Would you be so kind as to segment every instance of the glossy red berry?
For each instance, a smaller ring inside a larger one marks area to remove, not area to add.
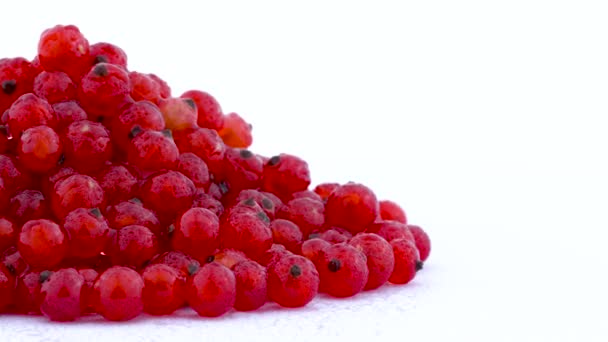
[[[235,309],[241,311],[251,311],[259,308],[264,305],[267,299],[267,276],[266,269],[254,261],[246,260],[236,264],[232,269],[234,273],[236,281],[236,300],[234,306]]]
[[[172,169],[175,165],[179,156],[179,152],[177,147],[170,134],[163,132],[148,130],[138,133],[133,133],[137,135],[132,140],[128,150],[128,158],[132,165],[137,167],[145,171],[157,171],[167,169]]]
[[[395,239],[405,239],[414,242],[414,237],[407,225],[397,221],[381,221],[371,225],[366,231],[370,233],[374,233],[379,235],[389,242]]]
[[[180,98],[187,98],[192,99],[196,106],[197,112],[197,120],[198,126],[218,130],[224,126],[224,117],[221,106],[213,96],[206,92],[195,90],[190,90],[182,94]]]
[[[112,64],[104,63],[100,63],[93,66],[82,79],[78,91],[78,98],[82,107],[90,115],[94,115],[102,117],[112,117],[116,115],[121,105],[130,100],[130,86],[128,74],[123,68]]]
[[[125,201],[112,206],[107,209],[106,214],[110,227],[117,229],[132,225],[138,225],[146,227],[151,230],[155,234],[160,235],[161,229],[161,225],[159,219],[153,212],[148,209],[144,208],[142,204],[139,200],[135,199],[136,200]]]
[[[17,312],[24,314],[40,314],[40,291],[43,283],[48,280],[52,272],[48,271],[44,271],[40,272],[36,271],[32,271],[23,274],[16,280],[15,297],[15,307]]]
[[[133,198],[137,192],[138,186],[138,178],[126,166],[120,165],[110,165],[101,170],[95,177],[105,194],[106,202],[110,204],[127,200]]]
[[[0,113],[3,113],[19,97],[24,94],[33,92],[33,82],[38,72],[31,62],[21,57],[15,58],[0,58]]]
[[[365,255],[359,250],[345,243],[342,243],[329,246],[323,250],[322,256],[319,265],[319,269],[322,291],[334,297],[350,297],[362,291],[368,280],[369,272]]]
[[[76,88],[69,76],[65,73],[57,71],[58,72],[51,72],[43,71],[34,79],[34,92],[37,96],[46,100],[51,104],[65,101],[76,100]]]
[[[18,231],[19,228],[11,221],[8,219],[0,216],[0,253],[4,252],[8,248],[16,244]]]
[[[51,195],[51,208],[55,216],[59,219],[63,219],[70,212],[78,208],[103,208],[104,200],[104,193],[101,187],[92,177],[78,174],[74,174],[58,181],[54,186]]]
[[[52,107],[55,112],[57,123],[57,132],[60,133],[72,123],[78,121],[87,120],[87,114],[80,106],[76,101],[67,101],[53,104]]]
[[[82,35],[77,27],[72,25],[63,26],[58,25],[54,27],[46,30],[42,34],[38,46],[38,57],[41,67],[47,71],[61,71],[66,73],[76,80],[90,66],[89,61],[90,47],[86,38]]]
[[[286,205],[281,207],[277,215],[277,217],[289,220],[295,223],[300,229],[304,237],[306,237],[311,233],[320,230],[323,226],[325,222],[325,207],[322,202],[308,198],[297,198],[292,200]]]
[[[280,200],[274,196],[270,194],[261,192],[257,190],[251,189],[247,189],[240,191],[233,203],[237,203],[247,201],[251,199],[263,210],[270,219],[274,219],[278,207],[283,206]]]
[[[21,257],[21,255],[16,246],[12,246],[5,250],[2,255],[0,259],[0,264],[5,265],[8,270],[11,274],[15,276],[19,276],[29,269],[30,265]]]
[[[192,207],[195,208],[204,208],[209,210],[219,217],[224,213],[224,207],[221,202],[217,200],[210,195],[206,194],[203,189],[197,189],[193,202]]]
[[[375,221],[378,214],[378,202],[373,191],[364,185],[351,182],[336,188],[331,194],[327,201],[325,208],[326,223],[331,226],[337,226],[347,229],[353,233],[357,233],[366,229],[369,225]]]
[[[84,314],[89,314],[95,312],[95,307],[94,284],[100,274],[94,269],[90,268],[85,268],[83,269],[79,269],[78,272],[83,278],[84,282],[81,292],[81,301],[80,299],[81,313]]]
[[[112,137],[117,145],[124,149],[128,147],[131,140],[139,133],[145,130],[149,130],[160,131],[165,129],[165,123],[161,113],[157,106],[153,103],[148,101],[139,101],[128,105],[115,117],[112,123]]]
[[[144,184],[141,190],[142,201],[149,208],[164,216],[172,218],[191,207],[196,189],[192,181],[179,172],[173,171],[165,171],[150,177]]]
[[[288,220],[281,219],[277,219],[272,221],[270,225],[270,229],[272,230],[273,239],[274,243],[283,245],[290,251],[294,253],[300,253],[300,247],[303,238],[302,233],[296,224]]]
[[[284,201],[290,199],[293,193],[306,190],[310,184],[310,174],[308,164],[303,160],[295,156],[287,154],[280,154],[269,159],[267,163],[264,165],[262,189],[265,191],[272,192]]]
[[[384,239],[378,235],[369,233],[359,233],[349,241],[349,244],[362,252],[366,255],[369,273],[368,280],[364,288],[367,290],[377,288],[386,283],[393,272],[395,263],[394,255],[392,246]]]
[[[209,185],[210,181],[210,177],[209,170],[205,162],[200,158],[196,155],[192,153],[184,153],[179,156],[177,161],[177,165],[176,169],[183,174],[193,181],[194,185],[199,188],[207,189]]]
[[[148,75],[142,73],[136,72],[130,72],[129,77],[131,85],[131,97],[136,101],[141,101],[143,100],[150,101],[157,104],[160,103],[161,98],[161,85]]]
[[[63,136],[65,160],[65,163],[80,172],[87,173],[101,169],[111,158],[113,153],[112,144],[108,130],[102,124],[85,120],[74,122],[68,126]]]
[[[95,305],[97,312],[107,319],[113,321],[124,321],[132,319],[138,316],[143,310],[142,294],[144,286],[144,282],[140,275],[135,271],[129,268],[120,266],[114,266],[104,271],[95,283],[94,287]]]
[[[179,271],[182,277],[187,277],[192,275],[196,273],[200,268],[200,262],[193,258],[179,251],[170,251],[164,253],[153,259],[152,264],[164,264],[170,266],[175,269]]]
[[[230,269],[231,269],[237,264],[243,261],[248,260],[247,256],[242,252],[234,249],[224,249],[215,253],[213,260],[216,262],[221,264]]]
[[[305,257],[313,262],[318,267],[320,267],[322,260],[323,255],[323,251],[327,248],[333,244],[325,240],[318,238],[312,238],[307,240],[302,243],[301,250],[301,254]]]
[[[408,225],[408,230],[413,234],[415,244],[419,252],[420,260],[424,262],[426,261],[430,253],[431,249],[431,243],[430,239],[428,235],[420,226],[412,225]]]
[[[81,293],[84,283],[84,278],[73,268],[59,270],[53,273],[48,280],[42,284],[40,294],[41,298],[40,311],[52,321],[72,321],[80,317],[81,311]]]
[[[173,134],[175,141],[181,153],[192,152],[205,161],[210,171],[216,174],[222,171],[223,162],[226,151],[226,147],[216,131],[205,128],[196,128],[186,130],[178,131]]]
[[[184,213],[177,221],[175,225],[175,229],[172,235],[172,246],[174,250],[178,250],[190,255],[200,261],[203,261],[212,254],[219,245],[219,220],[215,214],[209,210],[201,208],[191,208]]]
[[[262,254],[255,259],[259,263],[264,266],[268,268],[273,264],[286,255],[292,255],[293,253],[286,249],[284,245],[280,244],[272,244],[271,248],[267,250]]]
[[[342,228],[335,227],[319,233],[319,238],[320,238],[329,242],[332,244],[346,242],[352,238],[352,234],[348,231]]]
[[[167,128],[176,131],[193,128],[197,127],[197,117],[196,106],[190,99],[174,98],[160,100],[159,108],[163,116]]]
[[[224,117],[223,127],[219,130],[219,134],[226,145],[235,148],[246,148],[250,146],[253,140],[251,131],[252,131],[251,125],[245,121],[242,117],[235,113],[230,113]]]
[[[318,194],[321,198],[323,201],[327,201],[330,195],[334,190],[340,186],[340,184],[336,183],[324,183],[317,185],[314,190],[314,192]]]
[[[418,269],[422,268],[422,264],[420,260],[418,251],[415,245],[412,241],[404,239],[395,239],[390,242],[393,248],[395,263],[394,269],[389,279],[390,282],[396,284],[405,284],[411,281],[415,276]]]
[[[167,83],[162,79],[158,76],[154,74],[148,74],[147,76],[154,80],[159,86],[160,90],[160,95],[163,99],[171,97],[171,89]]]
[[[108,63],[116,65],[121,67],[125,69],[127,68],[127,56],[124,50],[117,46],[110,43],[104,42],[100,42],[90,46],[90,55],[93,61],[93,64],[102,63]]]
[[[21,136],[22,132],[29,128],[37,126],[43,126],[45,125],[54,128],[56,124],[56,119],[53,108],[51,106],[46,100],[40,98],[33,94],[27,93],[18,98],[6,112],[9,130],[12,136],[17,138]]]
[[[323,202],[323,200],[320,195],[312,191],[308,190],[304,190],[302,191],[296,192],[292,194],[292,199],[302,198],[306,198],[314,200],[319,202]]]
[[[226,181],[230,186],[230,192],[237,193],[244,189],[253,189],[260,188],[263,170],[263,164],[260,158],[248,150],[242,149],[228,148],[225,155],[222,176],[217,178]]]
[[[82,258],[91,258],[97,255],[103,251],[109,238],[109,227],[107,222],[98,208],[89,209],[80,208],[71,212],[66,216],[63,226],[68,238],[68,253],[71,257]]]
[[[117,231],[106,251],[115,265],[120,265],[136,267],[140,267],[153,258],[159,252],[158,239],[148,228],[138,225],[132,225],[121,228]]]
[[[18,241],[18,248],[21,255],[26,262],[31,266],[44,269],[53,267],[59,264],[67,254],[67,240],[59,225],[49,220],[43,219],[29,221],[24,224],[20,233]]]
[[[187,300],[189,304],[199,315],[209,317],[217,317],[229,311],[234,305],[236,298],[236,280],[233,272],[224,266],[216,262],[212,262],[203,266],[189,281],[187,289]]]
[[[402,223],[407,224],[407,219],[405,211],[396,203],[388,200],[384,200],[379,202],[380,217],[384,220],[390,220],[397,221]]]
[[[250,257],[255,259],[272,246],[272,233],[269,227],[270,221],[266,214],[262,211],[238,211],[234,210],[224,214],[224,217],[221,222],[220,236],[222,245],[226,248],[231,248],[241,250]]]
[[[18,156],[21,163],[28,170],[35,173],[44,173],[54,168],[58,163],[62,155],[63,150],[63,146],[58,135],[54,130],[47,126],[35,126],[24,131],[19,140],[18,151]]]
[[[4,265],[0,263],[0,313],[5,312],[13,302],[15,293],[15,278]]]
[[[311,261],[301,256],[293,255],[286,255],[270,266],[268,270],[268,294],[269,298],[278,304],[285,307],[300,307],[309,303],[317,294],[319,287],[319,274]]]
[[[154,315],[167,315],[172,313],[185,304],[185,280],[179,271],[170,266],[163,264],[154,264],[149,266],[143,271],[142,276],[144,282],[144,286],[142,294],[143,308],[144,312]]]

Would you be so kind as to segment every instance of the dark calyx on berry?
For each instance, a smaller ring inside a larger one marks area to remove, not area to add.
[[[261,219],[263,221],[267,223],[270,223],[270,220],[266,213],[262,211],[261,211],[257,213],[257,217]]]
[[[63,165],[65,161],[65,154],[61,154],[57,163],[57,165]]]
[[[190,263],[187,267],[188,275],[192,276],[193,275],[198,272],[198,271],[200,267],[198,264],[194,263]]]
[[[244,149],[240,151],[240,155],[243,159],[247,159],[253,157],[253,153],[251,151]]]
[[[9,134],[8,129],[6,125],[0,125],[0,134],[5,135],[3,136],[8,136]]]
[[[294,265],[290,268],[290,272],[291,276],[296,277],[300,276],[302,273],[302,272],[301,268],[297,265]]]
[[[341,261],[337,259],[332,259],[328,264],[328,269],[332,272],[338,272],[341,268]]]
[[[137,125],[133,127],[129,133],[129,138],[132,139],[134,138],[142,132],[143,132],[143,129],[138,125]]]
[[[191,108],[196,110],[197,108],[196,104],[193,99],[187,98],[184,99],[184,100]]]
[[[206,263],[210,263],[214,261],[215,261],[215,256],[213,255],[209,255],[211,256],[208,256],[205,260]]]
[[[104,63],[108,63],[109,61],[107,57],[103,55],[97,55],[94,60],[94,64]]]
[[[93,71],[95,75],[103,77],[107,76],[109,73],[109,72],[106,66],[102,64],[98,64],[94,69],[94,71]]]
[[[273,156],[268,160],[268,164],[269,166],[273,166],[277,165],[280,161],[280,156]]]
[[[424,262],[423,262],[419,260],[417,261],[416,262],[416,267],[415,265],[416,271],[419,271],[423,269]]]
[[[165,129],[160,132],[164,135],[164,136],[168,138],[173,139],[173,135],[171,130],[169,129]]]
[[[243,204],[250,207],[255,207],[256,205],[256,203],[254,199],[250,197],[250,198],[246,199],[248,200],[243,201]]]
[[[39,277],[39,281],[41,284],[47,281],[51,277],[52,273],[52,271],[46,270],[41,272]]]
[[[167,229],[167,233],[169,236],[173,234],[176,228],[175,229],[175,225],[171,224]]]
[[[274,206],[272,201],[271,200],[267,198],[263,198],[261,204],[262,202],[262,207],[267,210],[269,210],[273,209]]]
[[[90,213],[97,218],[101,218],[102,216],[102,214],[99,208],[92,208],[94,209],[90,209]]]
[[[13,93],[16,89],[16,81],[14,80],[6,80],[2,82],[2,89],[5,94],[9,95]]]

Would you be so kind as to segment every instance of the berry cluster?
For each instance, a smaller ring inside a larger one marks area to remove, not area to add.
[[[252,141],[251,126],[236,113],[225,114],[216,99],[204,91],[191,90],[175,98],[166,82],[155,75],[128,70],[125,51],[109,43],[90,44],[76,26],[56,26],[43,32],[34,61],[18,58],[0,59],[0,278],[0,311],[44,315],[55,321],[72,321],[82,315],[98,313],[109,320],[129,320],[144,312],[154,315],[168,315],[186,304],[203,316],[219,316],[233,309],[250,312],[271,300],[284,307],[303,307],[321,291],[335,297],[350,297],[364,290],[376,289],[386,283],[401,284],[410,283],[430,253],[430,239],[419,226],[408,225],[404,211],[392,201],[378,201],[374,193],[364,185],[324,183],[309,191],[311,181],[307,162],[295,156],[283,153],[269,158],[248,151]]]

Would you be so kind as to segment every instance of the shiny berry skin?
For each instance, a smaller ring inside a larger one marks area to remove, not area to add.
[[[198,260],[203,261],[212,254],[219,245],[219,241],[218,237],[219,231],[219,220],[215,214],[209,210],[201,208],[192,208],[187,211],[177,220],[171,241],[173,249],[181,251],[192,256]]]
[[[222,109],[217,100],[211,95],[209,93],[197,90],[190,90],[182,94],[180,98],[187,98],[192,99],[196,106],[198,118],[197,119],[198,126],[211,129],[218,130],[222,128],[224,124],[224,117]]]
[[[150,177],[144,184],[141,190],[141,198],[145,205],[149,208],[164,216],[173,217],[191,207],[196,189],[192,181],[179,172],[173,171],[165,171]]]
[[[200,316],[211,317],[217,317],[229,311],[234,305],[236,298],[236,280],[233,272],[224,266],[216,262],[212,262],[203,266],[193,277],[189,279],[187,290],[187,300],[189,304]]]
[[[253,140],[251,130],[252,130],[251,125],[246,122],[242,117],[235,113],[230,113],[224,117],[224,125],[218,132],[222,139],[226,145],[235,148],[246,148],[251,145]]]
[[[58,167],[48,173],[44,179],[42,179],[41,184],[42,191],[46,198],[50,200],[50,196],[52,193],[55,185],[60,181],[70,176],[77,174],[77,173],[73,168],[69,167],[62,166],[58,166]]]
[[[323,251],[327,248],[332,245],[332,244],[325,240],[318,238],[311,238],[311,239],[304,241],[301,246],[301,254],[308,259],[312,261],[315,265],[319,266],[321,261],[322,261]]]
[[[242,149],[228,148],[225,155],[222,177],[218,178],[230,184],[230,188],[232,192],[239,192],[244,189],[253,189],[260,188],[263,170],[263,164],[260,158],[248,150]]]
[[[144,100],[149,101],[156,103],[159,103],[161,99],[161,88],[159,84],[148,75],[142,73],[136,72],[130,72],[129,77],[131,85],[131,97],[136,101],[140,101]]]
[[[316,186],[313,191],[319,195],[321,197],[322,201],[327,201],[330,195],[334,190],[340,186],[340,184],[336,183],[323,183]]]
[[[179,251],[170,251],[162,254],[152,260],[152,264],[163,264],[171,267],[179,271],[182,277],[186,277],[195,274],[200,268],[200,263],[195,259]]]
[[[272,192],[284,201],[290,199],[293,193],[306,190],[310,184],[311,180],[308,165],[305,161],[295,156],[287,154],[280,154],[269,159],[267,163],[264,165],[262,190]]]
[[[159,108],[163,116],[167,128],[176,131],[193,128],[197,127],[197,114],[195,106],[189,99],[175,98],[169,98],[160,101]]]
[[[319,286],[319,274],[311,261],[301,256],[293,255],[286,255],[270,266],[268,270],[268,297],[278,304],[284,307],[300,307],[306,305],[315,297],[318,292]]]
[[[420,226],[412,225],[408,225],[408,229],[412,234],[414,238],[415,244],[419,252],[420,260],[424,262],[426,261],[430,253],[431,249],[431,243],[430,239],[428,235]]]
[[[330,246],[324,249],[319,264],[319,269],[322,291],[334,297],[350,297],[362,291],[368,280],[368,276],[369,272],[365,254],[359,250],[345,243]]]
[[[0,263],[0,313],[5,312],[12,303],[14,299],[15,289],[15,278],[4,265]]]
[[[81,293],[84,283],[84,278],[74,268],[68,268],[53,272],[49,279],[42,284],[40,294],[41,299],[40,311],[52,321],[73,321],[79,317],[81,313]]]
[[[209,169],[204,161],[196,155],[192,153],[184,153],[179,156],[176,169],[183,174],[193,181],[194,185],[199,188],[207,189],[209,185],[210,181]]]
[[[0,216],[0,253],[4,252],[8,247],[15,245],[17,238],[18,227],[12,222],[8,219]]]
[[[133,198],[137,191],[138,187],[138,180],[126,166],[120,165],[112,165],[104,168],[95,177],[104,191],[106,200],[108,204],[116,203]]]
[[[18,98],[7,111],[7,122],[11,135],[18,138],[26,129],[37,126],[45,125],[53,128],[56,124],[56,119],[53,108],[51,106],[46,100],[42,99],[31,93],[27,93]]]
[[[355,234],[362,231],[375,221],[378,214],[378,202],[374,193],[369,188],[364,185],[350,182],[337,188],[333,191],[328,199],[325,207],[326,223],[331,226],[336,226],[344,228]]]
[[[144,286],[142,294],[143,308],[144,312],[154,315],[169,315],[185,304],[185,280],[179,271],[170,266],[163,264],[154,264],[149,266],[143,271],[142,276],[144,282]]]
[[[155,234],[159,235],[161,231],[160,222],[156,215],[148,209],[144,208],[142,204],[137,200],[131,200],[129,201],[122,202],[108,208],[106,214],[110,227],[117,229],[132,225],[138,225],[146,227],[152,231]]]
[[[104,200],[104,193],[102,188],[92,177],[78,174],[74,174],[59,181],[55,184],[51,193],[51,208],[55,216],[59,219],[64,219],[67,214],[77,208],[103,208]]]
[[[60,102],[74,100],[76,97],[76,87],[68,75],[62,72],[51,72],[43,71],[34,79],[34,94],[52,104]]]
[[[172,169],[175,165],[179,157],[179,152],[177,147],[171,136],[167,136],[165,133],[151,130],[146,130],[134,136],[128,149],[128,159],[133,166],[145,171],[157,171],[167,169]]]
[[[339,243],[346,242],[351,238],[352,238],[352,234],[346,230],[338,227],[334,227],[323,232],[319,233],[319,238],[327,241],[333,244]]]
[[[219,251],[214,255],[213,260],[216,262],[221,264],[230,269],[231,269],[237,264],[243,261],[249,260],[246,255],[242,252],[238,250],[232,249],[224,249]]]
[[[407,225],[397,221],[382,221],[372,224],[367,230],[368,233],[374,233],[379,235],[389,242],[393,240],[402,238],[414,242],[414,237]]]
[[[28,170],[35,173],[44,173],[49,171],[57,165],[62,155],[63,150],[63,146],[57,133],[51,128],[47,126],[37,126],[25,130],[19,139],[18,150],[18,156],[21,163]]]
[[[78,98],[83,109],[89,114],[104,117],[110,117],[115,116],[120,106],[129,100],[130,86],[128,74],[123,68],[112,64],[104,63],[99,63],[92,67],[82,79],[78,91]]]
[[[112,127],[112,137],[115,141],[117,145],[124,149],[128,147],[130,142],[134,137],[133,133],[139,130],[151,130],[160,131],[165,129],[165,123],[161,113],[157,106],[153,103],[148,101],[139,101],[126,106],[113,120]],[[136,126],[138,126],[138,130],[133,131]]]
[[[109,227],[107,221],[102,215],[98,208],[91,209],[79,208],[69,213],[64,220],[63,226],[68,238],[68,252],[69,256],[77,258],[91,258],[103,251],[109,238]]]
[[[256,261],[262,265],[268,268],[273,264],[286,255],[292,255],[293,253],[286,249],[284,245],[278,244],[272,244],[271,248],[265,251],[263,254],[256,258]]]
[[[290,221],[282,219],[277,219],[271,222],[270,227],[273,237],[273,242],[277,244],[281,244],[285,246],[288,250],[294,253],[299,253],[303,237],[301,232],[297,225]]]
[[[81,313],[84,314],[95,313],[94,302],[94,284],[100,274],[96,270],[89,268],[85,268],[83,269],[79,269],[78,272],[83,278],[84,282],[81,292],[81,299],[80,303],[81,309]]]
[[[62,71],[68,74],[71,78],[77,79],[89,65],[90,46],[86,38],[82,35],[77,27],[72,25],[63,26],[59,25],[46,30],[42,34],[38,46],[38,57],[40,64],[45,71]]]
[[[417,269],[422,268],[418,251],[415,245],[412,241],[404,239],[395,239],[390,242],[393,248],[395,263],[394,269],[389,279],[390,282],[394,284],[405,284],[411,281],[415,277]]]
[[[266,214],[270,219],[274,219],[277,207],[273,198],[266,193],[263,193],[257,190],[251,189],[247,189],[240,191],[238,195],[235,200],[235,203],[242,202],[252,199]],[[282,205],[280,200],[277,198],[278,203]]]
[[[192,129],[174,132],[174,139],[181,153],[185,153],[190,152],[195,154],[205,161],[211,172],[215,174],[223,170],[222,169],[223,162],[226,151],[226,147],[216,131],[205,128],[196,128]]]
[[[312,191],[308,190],[304,190],[302,191],[296,192],[292,194],[292,199],[303,198],[308,198],[319,202],[323,202],[323,200],[320,195]]]
[[[22,257],[16,246],[12,246],[7,249],[3,252],[0,264],[4,264],[12,275],[19,276],[25,272],[30,267]]]
[[[42,271],[46,273],[41,277],[41,272],[33,271],[21,275],[16,281],[15,300],[16,311],[23,314],[40,314],[40,306],[39,302],[41,286],[48,278],[52,272],[48,271]]]
[[[254,212],[252,211],[231,211],[224,214],[225,217],[221,220],[220,239],[223,247],[237,249],[242,251],[250,257],[254,259],[259,256],[272,246],[272,232],[269,227],[269,219],[263,211]]]
[[[143,310],[142,294],[144,286],[144,282],[140,275],[135,271],[129,268],[120,266],[113,266],[101,274],[94,286],[94,297],[96,311],[105,318],[112,321],[124,321],[132,319],[138,316]]]
[[[55,112],[57,123],[57,132],[61,132],[72,123],[78,121],[87,120],[87,114],[80,106],[76,101],[67,101],[53,104],[52,107]]]
[[[26,222],[23,226],[18,239],[18,248],[22,257],[30,266],[43,269],[51,268],[59,264],[67,254],[68,248],[67,239],[59,225],[47,219],[40,219]]]
[[[236,280],[236,300],[234,304],[234,309],[241,311],[251,311],[260,308],[267,300],[267,276],[266,269],[254,261],[248,260],[237,263],[232,269]]]
[[[136,267],[140,267],[153,258],[158,253],[159,249],[157,237],[146,227],[138,225],[132,225],[121,228],[117,231],[105,252],[110,256],[113,264]]]
[[[90,46],[90,55],[92,59],[94,64],[103,63],[108,63],[116,65],[121,67],[125,69],[127,68],[127,56],[124,50],[117,46],[110,43],[104,42],[100,42]]]
[[[325,221],[325,207],[323,203],[309,198],[297,198],[292,200],[286,205],[281,207],[277,215],[277,217],[289,220],[296,224],[300,229],[304,237],[307,237],[309,234],[322,228]]]
[[[158,76],[154,74],[147,74],[147,76],[151,78],[153,80],[159,85],[161,98],[165,99],[171,97],[171,89],[167,83],[162,79]]]
[[[205,193],[203,189],[197,189],[193,202],[192,207],[195,208],[204,208],[209,210],[219,217],[224,213],[224,207],[221,202],[217,200],[211,196]]]
[[[10,107],[13,102],[22,95],[33,91],[33,82],[38,72],[34,66],[27,59],[20,57],[15,58],[4,58],[0,59],[0,113],[3,113],[6,109]]]
[[[384,220],[390,220],[397,221],[402,223],[407,224],[407,219],[406,214],[400,206],[394,202],[386,200],[383,200],[379,202],[380,217]]]
[[[108,130],[100,123],[93,122],[86,120],[74,122],[68,126],[63,136],[65,160],[66,164],[72,167],[79,172],[88,173],[99,170],[111,159],[113,151],[112,144]]]
[[[384,239],[378,235],[369,233],[359,233],[349,241],[349,244],[362,252],[366,255],[369,273],[368,280],[364,288],[366,290],[377,288],[386,283],[393,272],[395,264],[395,260],[392,246]]]

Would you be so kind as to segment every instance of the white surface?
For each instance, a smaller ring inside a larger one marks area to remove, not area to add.
[[[260,2],[201,5],[147,2],[146,10],[122,0],[75,4],[57,1],[34,5],[10,0],[2,4],[3,33],[0,37],[0,56],[34,56],[38,37],[43,29],[59,23],[76,23],[92,42],[105,40],[116,43],[127,51],[131,69],[159,74],[171,84],[176,95],[192,87],[213,92],[227,111],[238,111],[254,124],[255,151],[270,155],[280,152],[296,153],[310,162],[314,182],[355,180],[372,186],[380,197],[402,202],[412,222],[425,226],[433,240],[433,251],[427,266],[411,286],[392,287],[346,300],[318,299],[302,310],[267,309],[252,314],[234,313],[218,319],[198,319],[186,313],[177,318],[143,318],[124,324],[89,322],[50,324],[41,319],[0,316],[0,341],[195,340],[199,341],[250,340],[358,340],[371,336],[407,341],[608,341],[608,290],[606,241],[608,192],[607,136],[605,118],[608,108],[608,9],[603,1],[467,1],[369,2],[365,5],[308,1],[300,5]]]

